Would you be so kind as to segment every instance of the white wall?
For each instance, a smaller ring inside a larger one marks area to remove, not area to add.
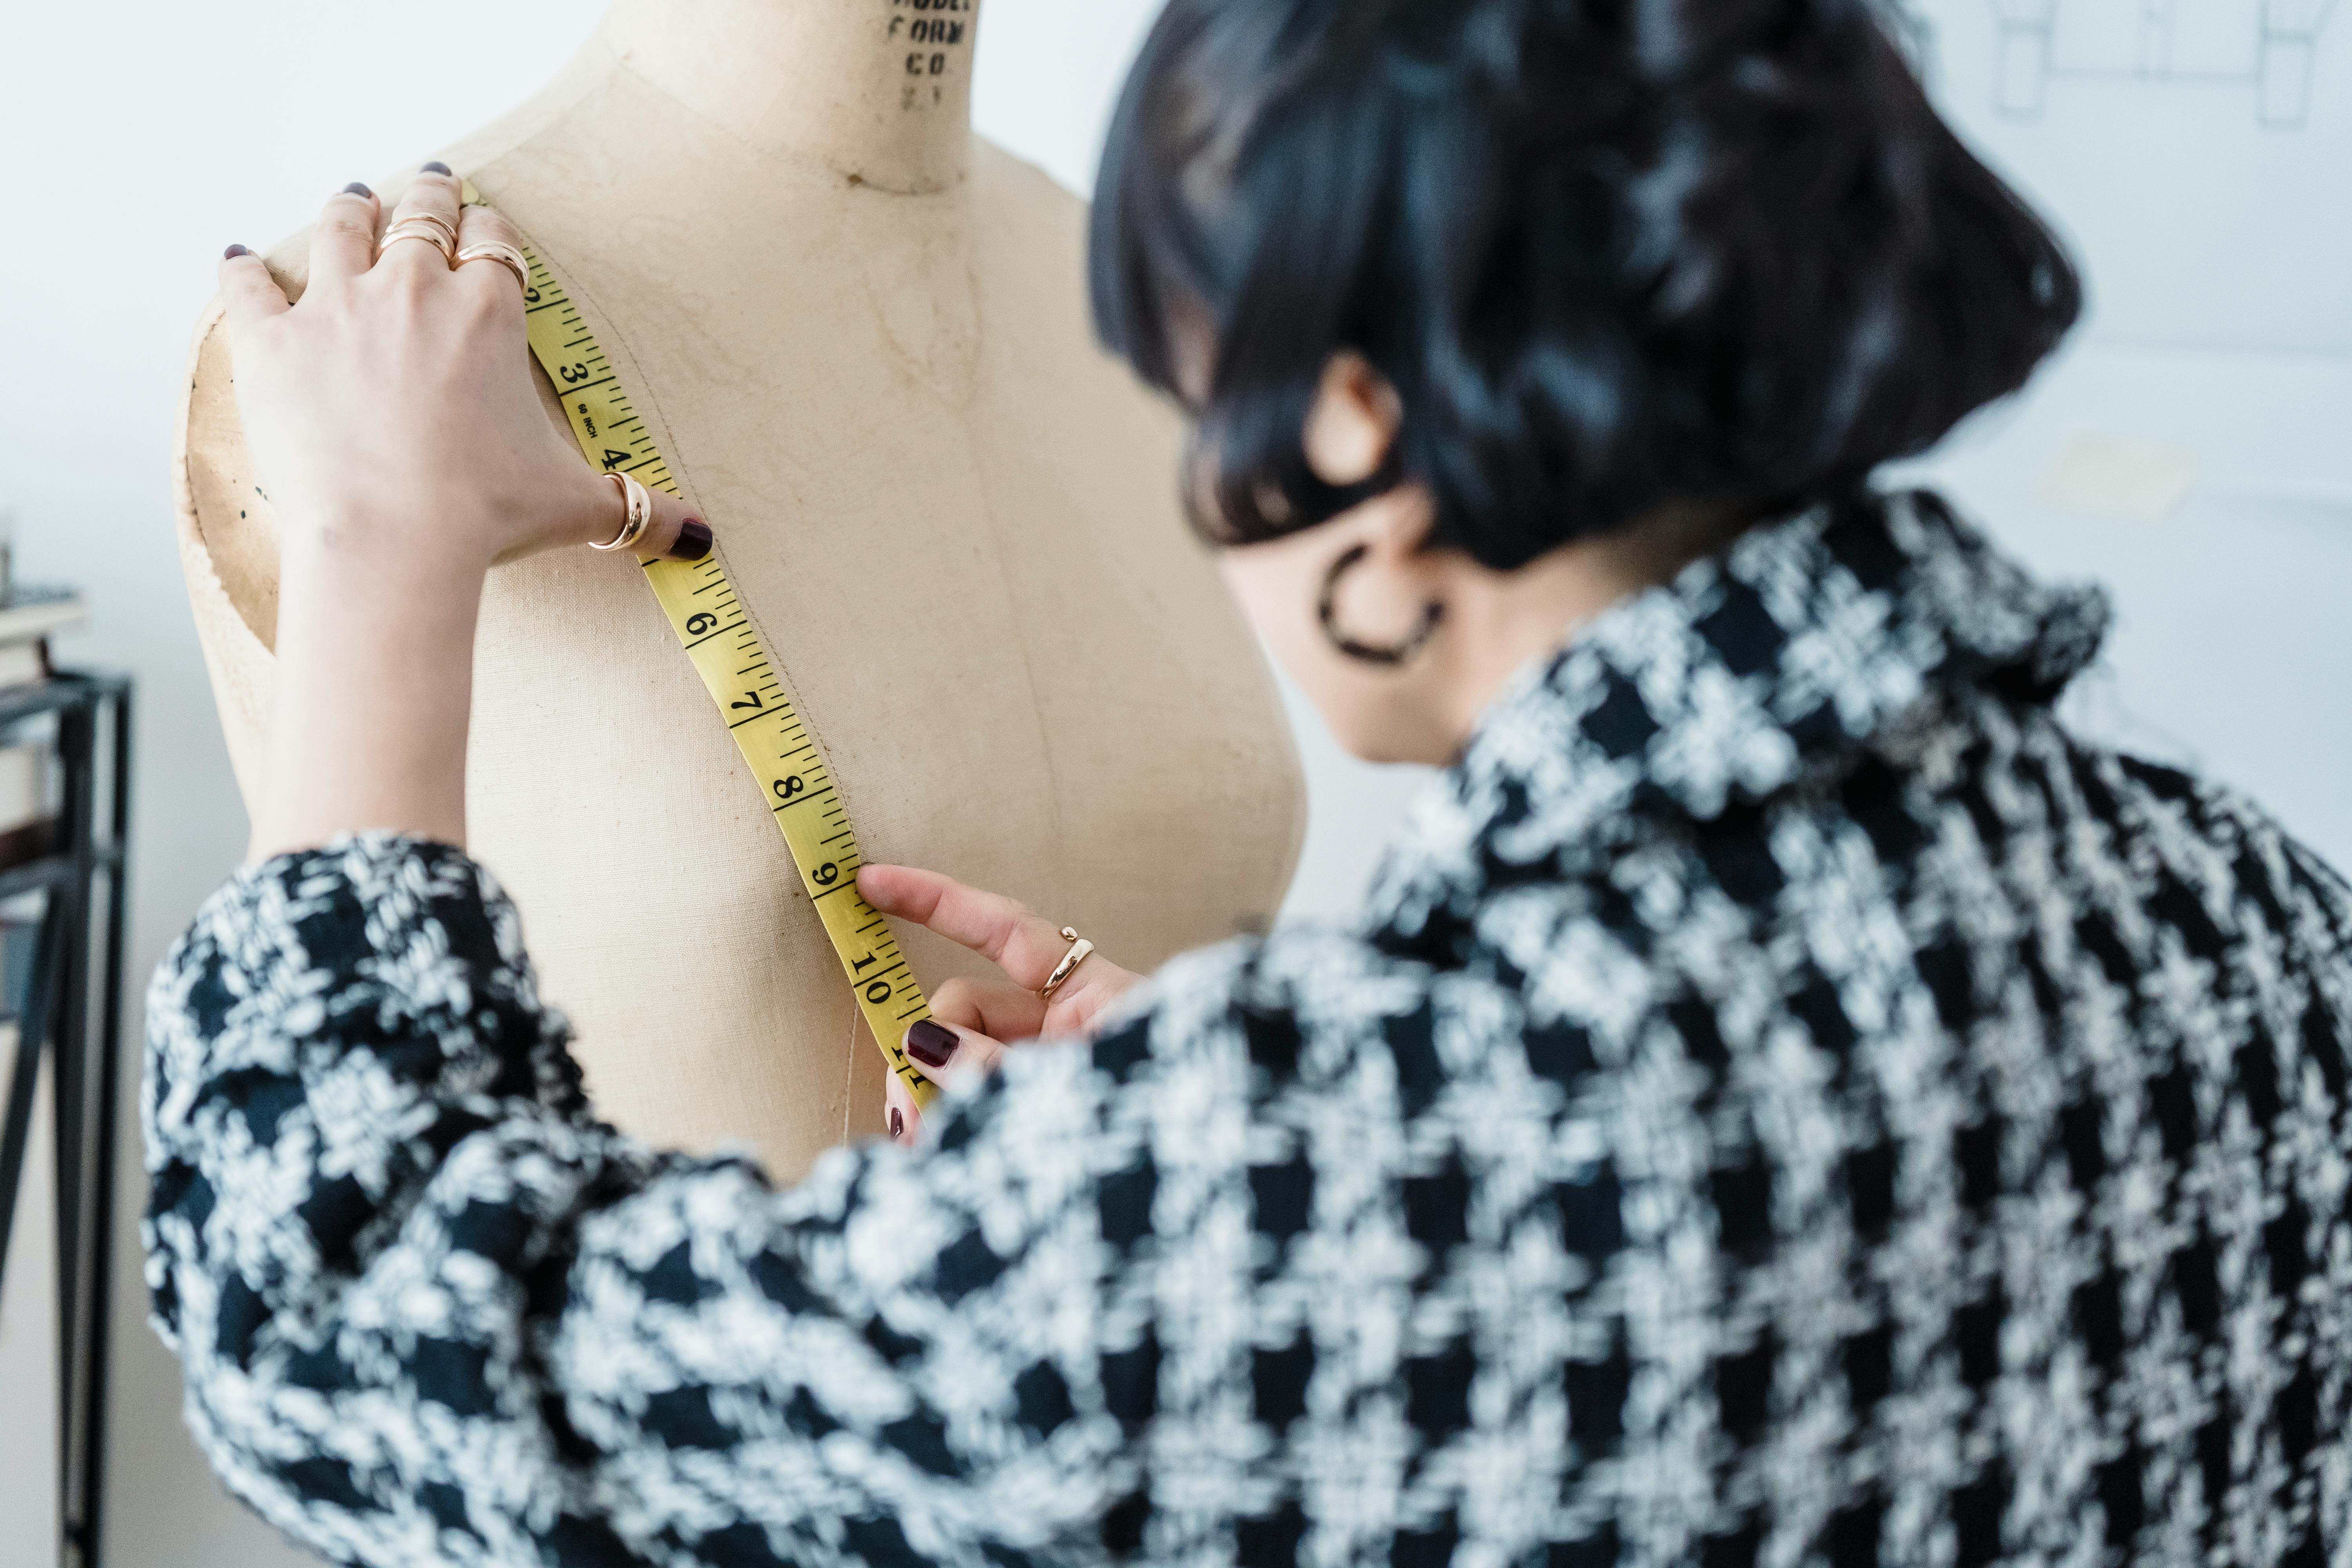
[[[329,191],[399,168],[499,111],[547,76],[593,25],[593,8],[495,0],[414,0],[394,9],[339,0],[33,5],[0,8],[0,297],[14,306],[0,349],[0,504],[16,508],[23,571],[87,585],[96,605],[92,629],[61,652],[133,673],[141,683],[131,969],[142,977],[193,908],[235,861],[243,830],[171,546],[168,457],[187,333],[212,290],[213,259],[228,241],[262,244],[306,221]],[[2344,362],[2296,352],[2233,353],[2209,341],[2196,351],[2089,342],[2026,405],[1973,430],[1943,471],[1999,531],[2045,566],[2113,579],[2123,608],[2113,668],[2084,710],[2102,727],[2206,763],[2252,788],[2341,863],[2352,864],[2352,730],[2340,692],[2352,656],[2352,480],[2345,475],[2352,377]],[[120,1242],[110,1558],[121,1568],[266,1568],[298,1561],[215,1489],[177,1424],[175,1369],[142,1324],[136,1250],[127,1223]],[[1083,190],[1117,78],[1154,0],[987,0],[976,112],[983,129]],[[1309,844],[1292,913],[1343,911],[1416,775],[1349,762],[1307,717],[1302,731],[1313,794]],[[2189,443],[2206,477],[2171,520],[2152,525],[2068,512],[2033,499],[2053,451],[2081,432]],[[44,1419],[45,1325],[26,1303],[23,1247],[0,1324],[0,1428],[14,1435]],[[0,1461],[0,1568],[46,1566],[47,1475]],[[2317,117],[2352,112],[2339,92],[2315,104]],[[135,1179],[125,1187],[126,1221],[141,1199]],[[2128,253],[2094,263],[2128,269]]]

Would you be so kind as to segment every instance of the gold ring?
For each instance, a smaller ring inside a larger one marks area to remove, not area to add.
[[[490,259],[509,269],[527,295],[530,290],[527,258],[518,247],[499,240],[483,240],[469,244],[455,252],[455,264],[460,266],[478,259]]]
[[[1060,929],[1061,937],[1072,944],[1037,993],[1041,1000],[1048,1001],[1083,961],[1095,951],[1094,943],[1080,937],[1075,929],[1066,926]]]
[[[416,240],[431,244],[443,254],[446,263],[455,265],[455,246],[445,221],[427,215],[419,215],[399,220],[386,230],[379,253],[387,251],[392,244],[404,240]]]
[[[457,228],[449,221],[434,213],[420,211],[409,215],[397,220],[399,224],[423,223],[434,226],[454,246],[457,237]]]
[[[601,552],[622,550],[635,544],[644,535],[650,521],[652,506],[647,489],[631,475],[615,471],[605,474],[620,490],[625,506],[625,517],[620,531],[609,542],[591,544],[592,549]]]

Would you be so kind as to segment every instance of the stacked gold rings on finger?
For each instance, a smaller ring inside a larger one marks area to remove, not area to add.
[[[415,214],[394,223],[386,231],[380,250],[388,250],[391,245],[400,240],[418,240],[431,244],[442,253],[446,262],[452,266],[456,264],[455,231],[446,221],[430,214]]]
[[[1095,951],[1094,943],[1078,936],[1075,929],[1066,926],[1060,929],[1060,935],[1072,945],[1054,969],[1037,993],[1041,1000],[1048,1001],[1083,961]]]
[[[499,240],[482,240],[467,245],[456,252],[454,261],[458,266],[479,259],[492,259],[511,272],[527,295],[530,291],[527,258],[517,247]]]
[[[634,545],[644,535],[650,521],[652,508],[649,493],[644,485],[629,474],[612,471],[606,475],[619,489],[625,506],[625,517],[620,531],[609,542],[591,544],[592,549],[602,552],[620,550]]]

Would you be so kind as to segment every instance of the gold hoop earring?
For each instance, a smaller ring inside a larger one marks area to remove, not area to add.
[[[1444,603],[1433,600],[1425,604],[1421,622],[1403,640],[1385,646],[1362,643],[1342,630],[1338,622],[1336,601],[1339,579],[1369,554],[1369,546],[1359,543],[1337,557],[1326,574],[1318,601],[1318,617],[1325,637],[1339,654],[1360,662],[1388,668],[1402,666],[1420,651],[1433,637],[1444,617]]]

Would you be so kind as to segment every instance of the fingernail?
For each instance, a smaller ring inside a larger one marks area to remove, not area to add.
[[[888,1111],[888,1121],[890,1136],[894,1139],[902,1138],[904,1131],[904,1121],[900,1110],[893,1105]]]
[[[373,197],[373,194],[367,184],[357,182],[353,182],[343,187],[343,194],[349,194],[365,197]]]
[[[713,544],[713,532],[707,524],[696,519],[688,519],[681,524],[677,538],[670,552],[672,558],[686,561],[699,560],[708,554]]]
[[[911,1026],[905,1036],[905,1047],[908,1053],[925,1067],[934,1068],[943,1068],[954,1054],[960,1043],[959,1037],[950,1029],[929,1019],[922,1019]]]
[[[430,161],[421,166],[422,172],[448,176],[452,172],[448,165],[439,161]]]
[[[234,258],[253,254],[247,247],[241,244],[232,244],[224,251],[224,259]]]

